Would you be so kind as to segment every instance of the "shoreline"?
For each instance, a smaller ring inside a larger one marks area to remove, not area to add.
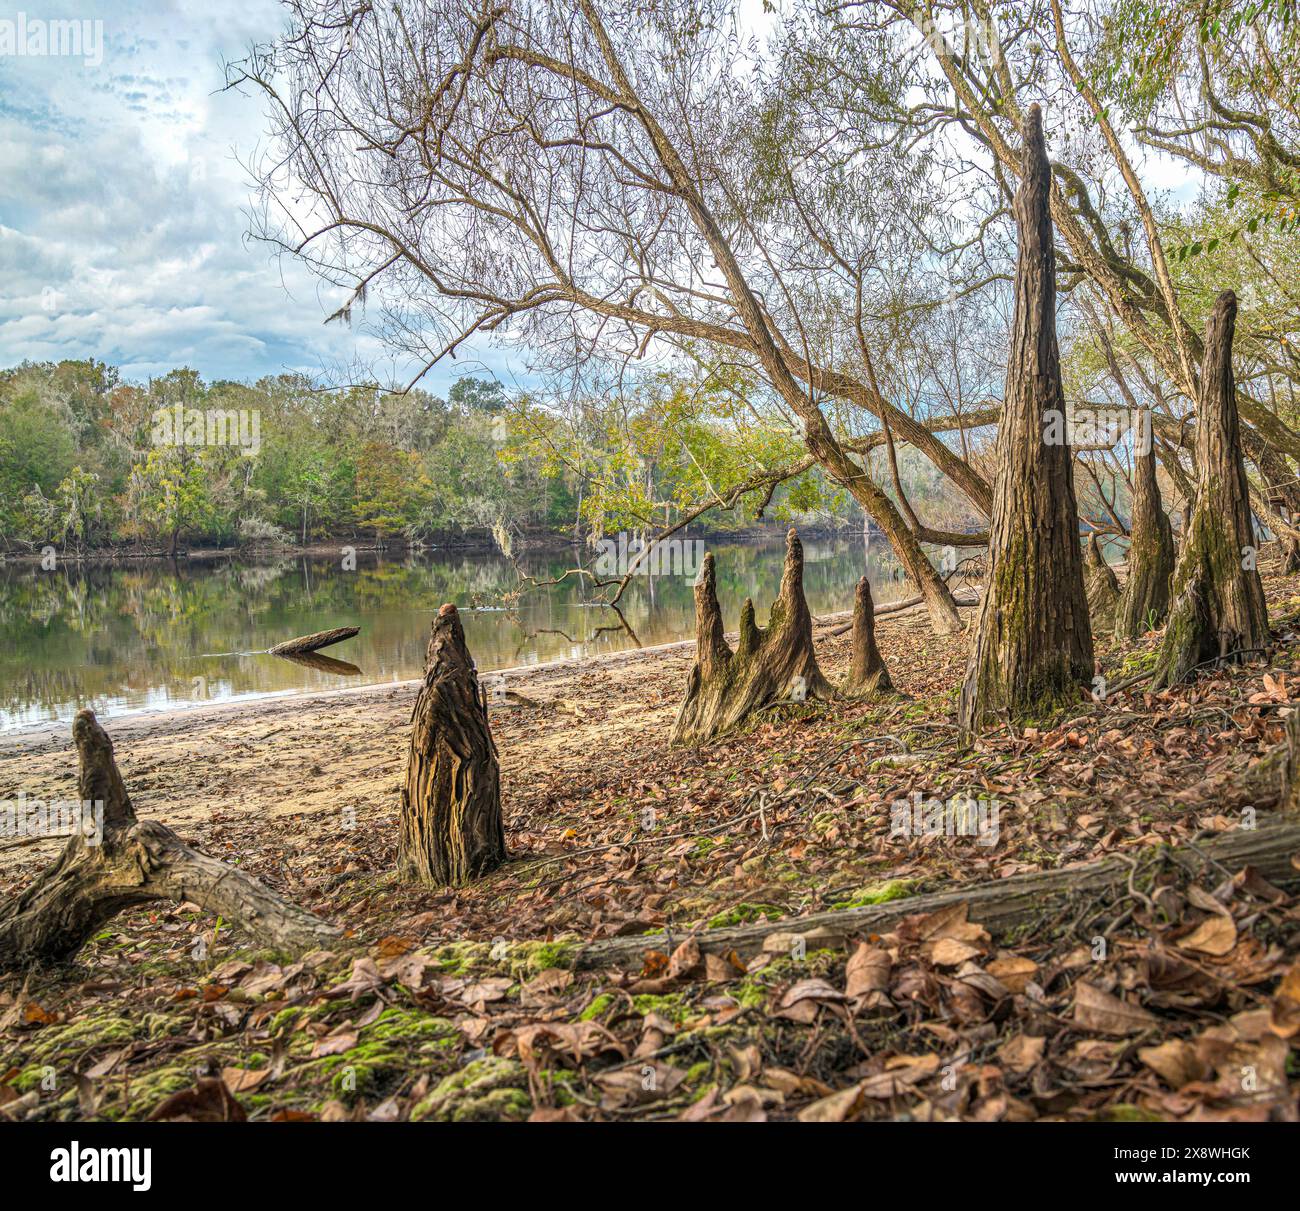
[[[380,700],[397,692],[414,690],[421,678],[412,678],[322,689],[295,689],[248,693],[210,702],[190,703],[180,701],[165,707],[138,707],[96,717],[122,736],[141,734],[153,728],[169,732],[219,716],[231,721],[260,716],[273,717],[292,704],[305,708],[317,703],[341,699],[360,702],[369,697]],[[480,678],[498,677],[520,683],[539,678],[595,671],[612,664],[650,660],[676,650],[695,646],[694,636],[655,645],[600,653],[583,658],[564,658],[479,672]],[[44,720],[0,729],[0,752],[56,741],[65,742],[73,719]],[[813,618],[814,637],[821,639],[826,628],[840,627],[852,619],[851,609],[817,616]],[[925,608],[921,602],[886,611],[889,616],[904,617]],[[729,630],[727,640],[734,644],[738,633]]]

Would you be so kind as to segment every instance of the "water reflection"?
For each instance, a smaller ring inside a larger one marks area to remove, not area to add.
[[[462,610],[469,645],[481,669],[488,670],[670,642],[693,635],[692,579],[685,575],[635,578],[616,612],[599,604],[600,593],[578,577],[528,594],[507,609],[500,602],[519,582],[511,563],[492,555],[434,551],[418,557],[387,560],[359,553],[355,572],[343,570],[341,559],[302,557],[256,562],[174,565],[164,560],[43,571],[34,565],[0,567],[0,728],[70,717],[83,705],[109,717],[127,710],[186,705],[253,694],[405,680],[421,674],[430,622],[440,603],[454,600]],[[844,539],[806,542],[805,588],[814,614],[850,608],[854,583],[866,568],[880,603],[906,595],[899,571],[881,544]],[[779,585],[783,545],[776,539],[761,543],[711,543],[726,625],[734,628],[742,599],[751,595],[762,619]],[[360,625],[361,633],[317,659],[290,661],[260,653],[292,636],[344,625]],[[556,577],[573,564],[570,552],[525,555],[523,569],[540,580]]]

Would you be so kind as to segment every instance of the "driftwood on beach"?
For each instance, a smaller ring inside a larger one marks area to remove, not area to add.
[[[252,937],[283,950],[306,950],[339,942],[340,931],[243,872],[195,850],[162,822],[137,817],[113,755],[113,745],[91,711],[80,711],[72,728],[79,759],[79,800],[98,814],[96,829],[75,832],[58,859],[27,888],[0,907],[0,970],[36,962],[69,960],[107,922],[123,911],[154,900],[189,902],[243,926]]]
[[[268,650],[268,654],[283,656],[295,655],[315,651],[341,642],[358,634],[361,628],[353,626],[332,629],[294,638],[276,645]]]

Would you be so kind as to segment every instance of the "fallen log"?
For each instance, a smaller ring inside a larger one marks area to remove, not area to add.
[[[186,845],[170,828],[155,820],[138,820],[113,756],[113,745],[91,711],[83,710],[77,714],[72,730],[79,758],[79,794],[93,827],[74,833],[58,860],[29,887],[0,908],[0,970],[42,961],[68,961],[109,920],[130,907],[156,900],[192,903],[239,925],[261,941],[292,951],[332,945],[341,937],[339,930],[282,898],[259,881]]]
[[[285,656],[317,651],[322,648],[339,643],[358,634],[361,628],[353,626],[333,629],[298,637],[276,645],[267,650],[270,655]]]
[[[1124,891],[1134,870],[1131,860],[1114,857],[1076,867],[1017,875],[980,884],[873,905],[673,936],[660,933],[592,942],[578,950],[573,964],[579,969],[640,964],[646,951],[665,951],[691,935],[704,953],[727,954],[733,950],[742,956],[760,951],[766,939],[775,934],[813,935],[819,947],[860,935],[885,932],[905,917],[966,903],[971,918],[995,933],[1043,919],[1049,910],[1071,899]],[[1221,866],[1234,872],[1249,864],[1266,879],[1279,885],[1300,883],[1300,869],[1292,860],[1300,851],[1300,824],[1276,823],[1253,830],[1224,833],[1198,846],[1161,851],[1184,867],[1202,868],[1215,865],[1214,883],[1222,882]]]

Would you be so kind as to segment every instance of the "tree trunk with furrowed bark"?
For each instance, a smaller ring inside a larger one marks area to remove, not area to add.
[[[494,869],[506,860],[497,750],[490,731],[486,704],[455,605],[443,604],[433,624],[426,659],[425,679],[414,706],[404,789],[401,796],[399,868],[404,878],[442,885],[461,885]]]
[[[302,950],[336,944],[341,932],[312,914],[288,902],[260,882],[187,846],[172,830],[155,820],[138,820],[113,757],[113,745],[93,714],[83,709],[74,720],[73,737],[78,750],[80,799],[97,810],[103,835],[83,832],[72,837],[58,860],[21,894],[0,908],[0,968],[71,959],[106,922],[128,908],[156,900],[192,903],[240,925],[260,941],[283,949]]]
[[[812,620],[803,591],[803,548],[793,528],[788,533],[782,584],[766,630],[756,626],[753,602],[747,598],[741,610],[738,645],[734,653],[725,640],[721,612],[716,593],[714,559],[707,553],[694,587],[697,639],[697,659],[690,674],[686,695],[679,710],[672,738],[674,743],[699,743],[734,728],[754,710],[777,701],[833,698],[834,691],[820,671],[812,644]]]
[[[1232,354],[1237,302],[1232,290],[1220,293],[1207,321],[1195,447],[1197,486],[1196,500],[1174,571],[1169,619],[1151,683],[1153,691],[1176,684],[1204,664],[1262,650],[1270,643],[1267,611],[1261,579],[1255,565],[1256,547],[1246,474],[1242,458]]]
[[[1167,613],[1175,554],[1171,525],[1163,507],[1158,486],[1155,443],[1150,418],[1146,413],[1144,433],[1147,449],[1136,452],[1127,578],[1116,615],[1115,634],[1118,639],[1135,639],[1163,623]]]
[[[1102,554],[1095,532],[1089,534],[1086,546],[1085,563],[1085,591],[1088,604],[1090,620],[1093,631],[1108,631],[1113,628],[1120,599],[1120,591],[1117,578]]]
[[[959,701],[958,722],[967,734],[996,719],[1036,716],[1077,699],[1094,672],[1093,649],[1084,584],[1076,500],[1055,325],[1055,262],[1049,203],[1051,177],[1038,106],[1030,106],[1024,123],[1023,174],[1014,205],[1019,234],[1014,326],[996,452],[998,469],[989,550],[990,570],[975,639]]]
[[[851,664],[840,693],[848,697],[866,697],[893,689],[890,675],[876,644],[874,630],[874,606],[868,579],[864,576],[859,581],[856,588],[851,631]]]

